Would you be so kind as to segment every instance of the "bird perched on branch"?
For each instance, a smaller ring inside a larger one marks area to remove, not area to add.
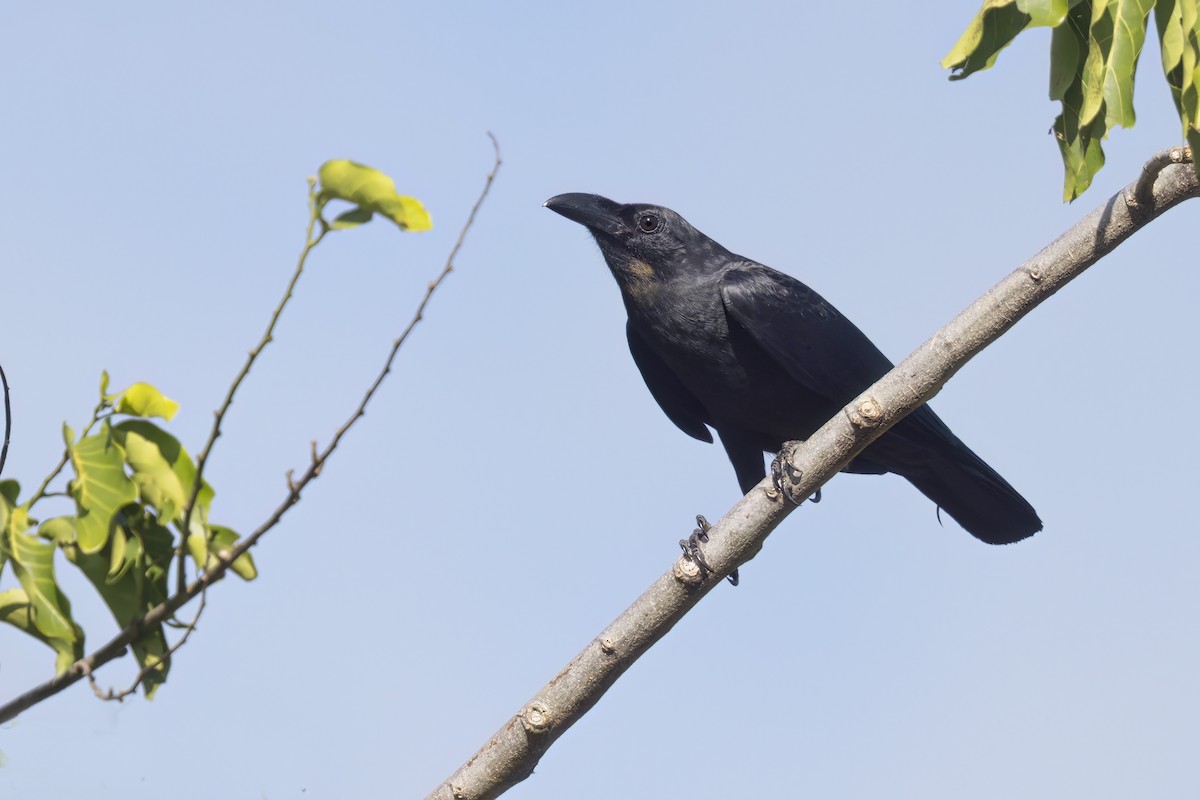
[[[745,494],[765,476],[763,453],[777,453],[786,441],[804,440],[894,365],[851,321],[814,291],[795,278],[730,252],[668,208],[642,204],[621,204],[593,194],[571,193],[550,198],[544,206],[589,229],[619,286],[628,315],[626,330],[630,351],[653,397],[674,424],[694,438],[712,443],[711,427],[718,434]],[[921,406],[872,443],[845,468],[846,472],[871,474],[896,473],[906,479],[977,538],[992,545],[1021,541],[1043,527],[1034,509],[1014,488],[956,437],[928,406]]]

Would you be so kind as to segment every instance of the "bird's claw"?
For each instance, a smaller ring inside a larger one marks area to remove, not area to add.
[[[708,574],[714,571],[703,556],[701,544],[708,542],[711,525],[703,515],[697,515],[696,520],[697,527],[687,539],[682,539],[678,542],[685,557],[694,562],[700,569],[702,578],[707,578]],[[736,568],[727,578],[732,585],[737,586],[739,581],[738,572]]]
[[[700,569],[702,577],[706,578],[709,573],[713,571],[711,567],[704,558],[700,545],[709,541],[708,531],[712,528],[703,515],[697,515],[696,520],[697,526],[688,538],[680,540],[679,544],[686,557],[695,562]]]
[[[795,443],[786,441],[771,462],[771,471],[772,483],[781,496],[789,500],[796,505],[801,504],[806,497],[798,494],[799,484],[803,476],[803,472],[794,466],[791,459]]]
[[[792,463],[792,456],[800,442],[785,442],[781,449],[771,461],[771,472],[772,482],[777,492],[795,505],[799,505],[806,500],[816,503],[821,501],[821,492],[819,488],[810,496],[805,496],[799,492],[800,483],[803,477],[803,472]]]

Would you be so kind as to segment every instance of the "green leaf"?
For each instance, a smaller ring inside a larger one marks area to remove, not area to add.
[[[1136,0],[985,0],[974,20],[942,64],[958,71],[949,77],[954,80],[991,66],[1000,50],[1026,27],[1052,26],[1049,92],[1051,99],[1062,102],[1062,111],[1052,127],[1064,162],[1064,198],[1070,202],[1087,188],[1104,162],[1102,142],[1113,126],[1131,127],[1135,121],[1133,94],[1137,62],[1144,41],[1149,12],[1154,7],[1163,46],[1163,61],[1170,80],[1181,87],[1191,80],[1183,74],[1198,62],[1185,63],[1188,52],[1186,14],[1196,15],[1197,0]],[[1186,99],[1178,99],[1182,117]]]
[[[17,500],[19,495],[20,487],[18,482],[13,479],[0,480],[0,497],[7,499],[10,504],[14,506],[18,504]]]
[[[239,535],[231,529],[214,525],[210,527],[212,540],[207,540],[203,535],[196,533],[188,535],[187,544],[194,561],[206,570],[211,569],[219,563],[217,555],[228,556]],[[246,580],[253,580],[258,574],[250,553],[246,551],[230,564],[230,570]]]
[[[1082,0],[985,0],[979,11],[959,40],[941,62],[942,67],[961,71],[951,76],[952,81],[963,78],[976,71],[989,68],[993,65],[1000,51],[1025,29],[1033,27],[1059,28],[1066,19],[1070,9],[1079,4]]]
[[[1160,0],[1155,5],[1154,12],[1160,40],[1163,70],[1173,90],[1178,89],[1179,85],[1170,81],[1172,71],[1181,66],[1185,47],[1185,36],[1182,16],[1183,12],[1176,0]]]
[[[1062,114],[1055,120],[1054,129],[1064,163],[1064,200],[1068,202],[1072,201],[1082,194],[1090,185],[1094,177],[1106,162],[1101,143],[1103,123],[1103,117],[1097,117],[1086,135],[1073,139],[1068,139],[1064,131],[1068,128],[1065,119],[1070,115]]]
[[[1049,94],[1051,100],[1062,101],[1068,89],[1075,82],[1081,67],[1081,57],[1087,54],[1088,39],[1075,25],[1061,25],[1052,31],[1051,53],[1050,88]]]
[[[1088,26],[1088,45],[1082,70],[1077,79],[1080,83],[1082,91],[1082,99],[1077,111],[1081,125],[1086,125],[1092,122],[1103,107],[1104,97],[1104,77],[1106,68],[1107,46],[1111,41],[1111,28],[1105,29],[1108,18],[1104,14],[1104,6],[1102,2],[1092,6],[1092,18]]]
[[[111,398],[106,394],[110,383],[110,377],[106,370],[102,370],[99,387],[101,400],[103,401],[107,401]]]
[[[116,407],[116,412],[144,418],[151,417],[159,417],[169,422],[179,410],[179,404],[163,395],[156,387],[144,382],[139,382],[132,385],[120,394],[120,400]]]
[[[169,531],[137,506],[126,506],[121,516],[122,524],[115,529],[106,547],[98,552],[89,554],[73,543],[76,535],[68,529],[73,525],[70,517],[60,517],[44,522],[39,531],[42,536],[57,542],[66,542],[63,551],[70,562],[80,569],[100,594],[119,626],[124,628],[166,599],[168,591],[168,569],[173,553],[173,538]],[[160,624],[143,630],[140,638],[130,646],[140,667],[151,667],[143,680],[143,690],[150,699],[159,685],[165,681],[170,663],[164,626]]]
[[[196,475],[194,462],[175,437],[150,422],[142,420],[127,420],[113,426],[113,436],[121,447],[142,501],[156,510],[161,521],[182,523],[186,504],[190,496]],[[198,495],[192,523],[204,528],[214,491],[205,480]]]
[[[338,230],[353,228],[370,221],[374,212],[360,207],[356,207],[337,216],[330,225],[331,229]]]
[[[962,79],[977,71],[989,68],[993,65],[1000,51],[1008,45],[1031,22],[1031,16],[1021,10],[1015,0],[984,0],[982,7],[953,48],[940,62],[942,67],[955,70],[951,80]]]
[[[71,617],[70,602],[56,583],[53,561],[55,546],[31,535],[14,533],[11,529],[4,534],[4,546],[21,587],[26,610],[11,609],[1,617],[51,646],[56,652],[56,669],[60,675],[76,660],[82,656],[83,632]],[[6,591],[7,598],[12,602],[16,596]]]
[[[1105,6],[1103,23],[1093,23],[1093,32],[1111,33],[1111,39],[1107,45],[1103,91],[1107,116],[1106,123],[1108,128],[1119,125],[1128,129],[1134,125],[1133,89],[1137,63],[1145,38],[1149,13],[1154,5],[1154,0],[1110,0]]]
[[[1200,3],[1195,0],[1159,0],[1154,9],[1160,39],[1163,69],[1181,120],[1184,136],[1195,154],[1200,152]],[[1200,157],[1193,160],[1196,171],[1200,176]]]
[[[432,228],[430,215],[418,200],[397,194],[393,180],[382,172],[354,161],[340,159],[326,162],[318,171],[320,186],[318,197],[319,211],[330,199],[339,199],[355,204],[358,208],[340,215],[330,227],[336,229],[354,227],[368,221],[375,212],[392,220],[403,231],[424,231]]]
[[[87,553],[95,553],[102,549],[108,541],[115,516],[121,507],[136,500],[138,495],[137,485],[125,474],[125,455],[122,448],[113,438],[111,429],[106,420],[98,434],[86,437],[70,447],[70,458],[77,477],[69,483],[68,490],[76,502],[77,513],[75,525],[79,546]]]

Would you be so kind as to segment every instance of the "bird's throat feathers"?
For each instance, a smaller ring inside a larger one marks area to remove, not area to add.
[[[597,243],[611,272],[618,283],[623,294],[627,294],[636,299],[644,301],[649,299],[656,293],[663,277],[648,261],[633,255],[622,247],[602,236],[596,236]]]
[[[639,299],[647,299],[655,293],[659,286],[659,277],[652,266],[644,260],[632,259],[613,271],[622,289]]]

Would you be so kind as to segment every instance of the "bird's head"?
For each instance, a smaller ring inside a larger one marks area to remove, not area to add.
[[[706,256],[724,249],[692,226],[681,216],[668,208],[646,204],[621,204],[597,195],[582,193],[566,193],[545,201],[544,206],[567,218],[586,227],[595,239],[608,265],[622,285],[651,279],[660,280],[685,272],[690,268],[703,269]]]

